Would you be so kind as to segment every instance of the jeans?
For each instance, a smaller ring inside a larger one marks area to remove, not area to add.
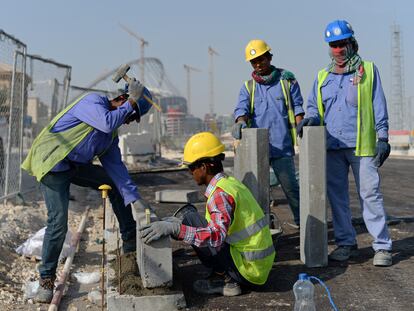
[[[230,253],[230,246],[228,243],[224,243],[218,252],[215,248],[208,246],[204,247],[200,247],[192,246],[203,265],[214,270],[218,272],[225,272],[234,280],[240,284],[251,285],[251,283],[244,278],[239,272],[237,268],[234,263]],[[207,220],[202,216],[196,212],[192,212],[185,215],[182,224],[193,227],[207,227]]]
[[[102,167],[97,165],[89,164],[84,165],[73,165],[70,170],[62,172],[50,172],[43,177],[41,181],[41,188],[45,201],[48,213],[47,226],[44,238],[42,252],[42,263],[39,268],[40,275],[42,279],[56,276],[55,275],[58,262],[68,228],[68,212],[70,184],[91,188],[97,190],[100,185],[105,184],[110,185],[112,189],[108,194],[111,204],[120,226],[121,237],[124,241],[136,239],[136,225],[132,215],[131,205],[125,206],[123,199],[115,185]]]
[[[270,158],[270,164],[273,169],[275,174],[281,185],[283,191],[288,201],[289,206],[292,212],[294,218],[294,222],[298,225],[300,224],[300,215],[299,208],[300,204],[299,199],[299,185],[296,179],[295,166],[293,157],[283,157],[279,158]]]
[[[380,249],[391,250],[392,246],[392,242],[388,230],[386,222],[386,216],[383,205],[383,197],[380,191],[380,179],[377,168],[374,163],[373,157],[359,157],[354,155],[355,149],[332,150],[328,150],[327,155],[327,191],[329,200],[331,205],[335,239],[337,245],[353,245],[357,243],[356,238],[356,233],[352,225],[351,212],[349,205],[348,180],[349,167],[351,167],[355,180],[360,202],[363,218],[368,231],[374,239],[373,248],[375,251]]]

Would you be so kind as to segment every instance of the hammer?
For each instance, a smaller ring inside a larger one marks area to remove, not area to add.
[[[123,79],[128,83],[130,83],[132,80],[126,73],[129,71],[130,67],[128,64],[124,64],[123,66],[122,64],[114,74],[112,78],[112,80],[116,83],[117,83],[122,79]],[[161,108],[153,101],[147,96],[144,93],[143,95],[144,99],[146,100],[154,106],[157,110],[161,112]]]

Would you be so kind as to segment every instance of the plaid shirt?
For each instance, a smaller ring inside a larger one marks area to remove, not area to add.
[[[206,227],[191,227],[182,224],[178,239],[197,247],[204,246],[210,246],[219,249],[224,242],[234,214],[235,202],[233,197],[225,192],[220,188],[215,186],[220,179],[226,177],[226,175],[222,173],[217,173],[210,182],[204,194],[208,199],[211,193],[211,198],[207,201],[207,207],[211,217],[210,221]]]

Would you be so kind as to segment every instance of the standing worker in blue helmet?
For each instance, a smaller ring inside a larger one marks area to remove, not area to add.
[[[236,139],[241,139],[242,129],[247,127],[256,128],[268,128],[269,134],[270,164],[285,194],[294,217],[294,222],[299,226],[299,186],[295,176],[294,153],[294,147],[296,143],[296,125],[303,119],[304,111],[302,107],[303,101],[299,85],[293,73],[283,69],[274,67],[271,63],[273,55],[270,53],[271,49],[264,40],[250,40],[245,49],[245,59],[253,66],[252,79],[245,82],[240,91],[238,101],[234,111],[235,123],[232,130],[232,136]]]
[[[329,51],[331,62],[328,67],[319,71],[308,100],[306,116],[298,126],[297,131],[300,137],[304,126],[326,125],[327,137],[327,190],[332,212],[334,230],[337,247],[329,256],[329,260],[340,261],[345,261],[358,254],[355,230],[352,225],[349,203],[348,182],[348,172],[351,167],[355,180],[362,210],[362,215],[368,231],[374,239],[372,246],[375,252],[373,263],[376,266],[392,266],[392,242],[388,231],[383,203],[383,197],[380,191],[380,178],[377,170],[387,158],[390,152],[390,146],[388,142],[388,118],[386,102],[377,67],[371,62],[363,61],[358,53],[358,44],[354,36],[354,32],[350,24],[343,20],[335,20],[327,25],[325,32],[325,40],[329,45]]]
[[[137,206],[144,209],[147,205],[141,198],[121,158],[118,142],[117,129],[124,124],[135,120],[139,121],[140,117],[149,111],[151,105],[142,95],[151,96],[150,92],[138,81],[134,80],[129,85],[129,94],[124,91],[113,99],[94,93],[87,93],[76,100],[56,116],[42,131],[35,140],[22,166],[29,174],[35,176],[40,183],[42,193],[44,197],[48,214],[47,225],[42,248],[42,260],[39,270],[40,275],[39,288],[35,298],[35,302],[49,303],[52,299],[58,261],[63,245],[68,227],[68,209],[70,185],[73,184],[98,190],[99,185],[108,184],[113,189],[108,192],[112,207],[120,225],[124,253],[135,251],[136,247],[136,224],[131,212],[131,203],[135,202]],[[91,163],[95,157],[99,158],[102,166]]]

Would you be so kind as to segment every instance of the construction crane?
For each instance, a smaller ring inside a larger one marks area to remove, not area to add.
[[[119,22],[119,26],[124,30],[130,35],[136,39],[138,40],[140,47],[140,63],[141,79],[140,77],[141,83],[145,85],[145,73],[144,52],[145,46],[149,44],[149,42],[144,39],[124,25],[120,23]]]
[[[187,113],[190,114],[191,114],[191,75],[191,71],[197,72],[201,72],[201,70],[191,66],[184,64],[184,69],[186,70],[187,86],[187,105],[188,109]]]
[[[214,114],[214,55],[220,55],[210,46],[208,47],[209,59],[209,72],[210,92],[210,104],[209,106],[211,118],[213,118]]]

